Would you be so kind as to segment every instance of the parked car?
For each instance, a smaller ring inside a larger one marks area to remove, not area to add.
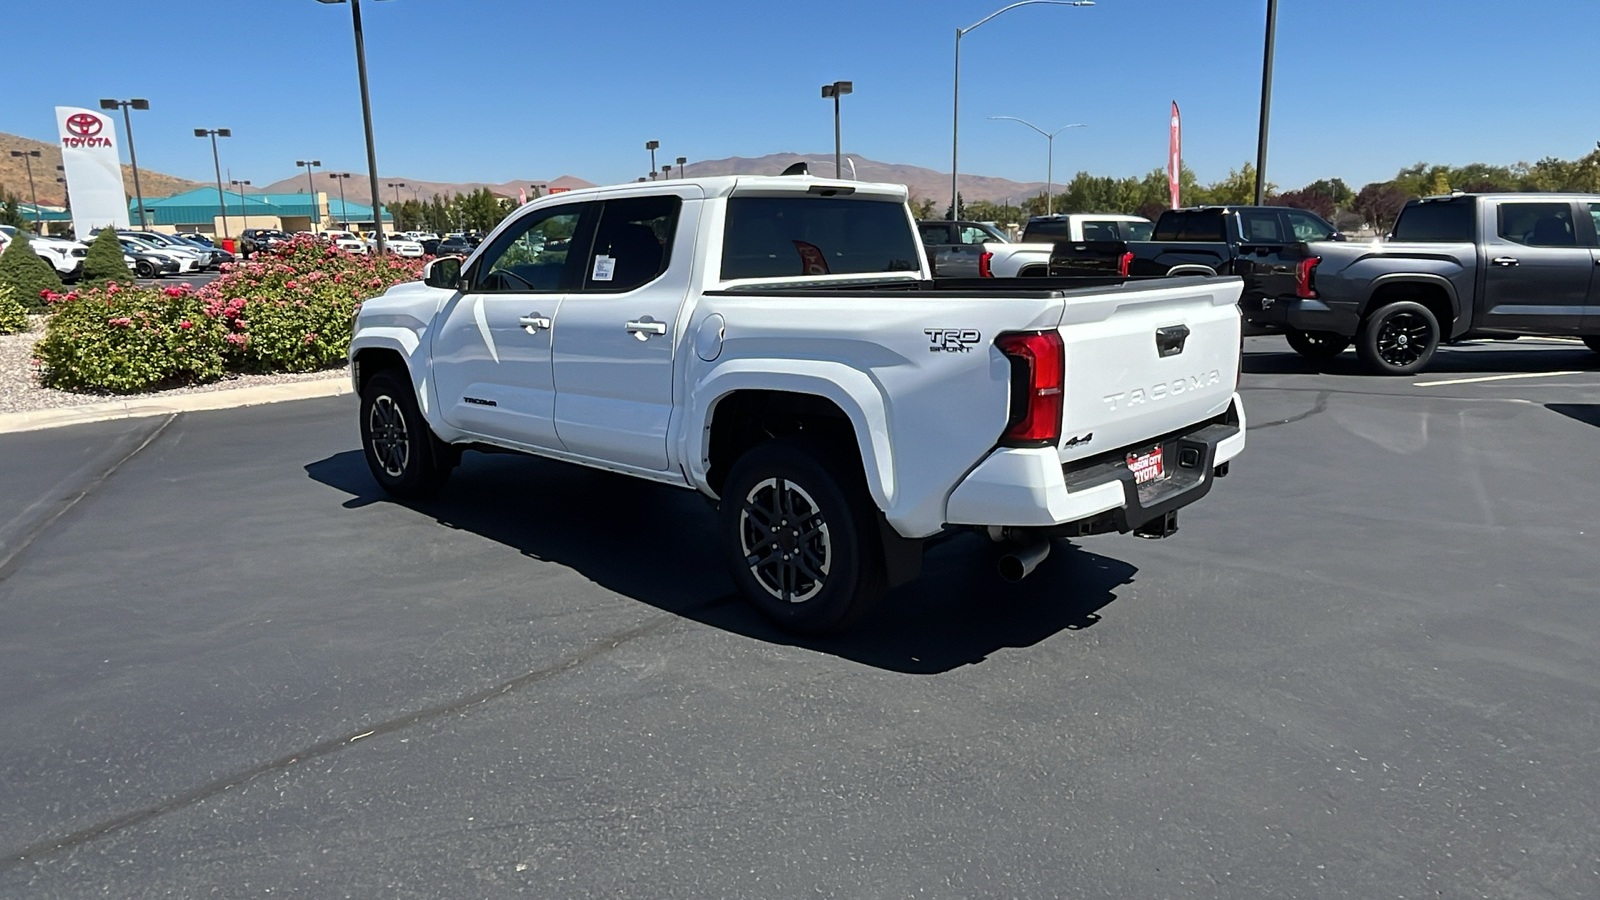
[[[1042,277],[1049,274],[1050,258],[1056,244],[1063,241],[1108,240],[1147,240],[1151,235],[1152,223],[1143,217],[1119,214],[1093,213],[1072,213],[1033,217],[1028,220],[1019,241],[1014,243],[989,243],[976,250],[957,251],[970,255],[974,253],[987,254],[980,259],[985,277]]]
[[[268,250],[292,240],[292,236],[282,231],[274,229],[245,229],[240,236],[240,252],[246,256]]]
[[[1293,297],[1308,289],[1305,240],[1342,238],[1332,226],[1308,211],[1282,207],[1223,207],[1217,206],[1164,211],[1155,224],[1151,241],[1066,241],[1056,244],[1051,257],[1049,274],[1057,277],[1121,275],[1138,277],[1235,275],[1243,279],[1242,309],[1261,308],[1262,301]]]
[[[28,241],[35,254],[51,264],[63,281],[69,282],[74,281],[81,276],[84,260],[87,254],[87,246],[77,241],[37,235],[28,233]],[[0,224],[0,251],[12,240],[17,230],[14,226]]]
[[[1456,194],[1412,200],[1403,208],[1387,241],[1370,243],[1332,242],[1308,236],[1302,288],[1291,296],[1261,299],[1243,306],[1248,321],[1284,331],[1294,350],[1309,358],[1332,358],[1354,342],[1360,360],[1374,374],[1407,375],[1424,369],[1442,341],[1484,336],[1561,335],[1581,338],[1592,351],[1600,348],[1600,194]]]
[[[401,257],[416,258],[424,256],[424,251],[421,244],[402,235],[396,234],[385,234],[384,240],[387,251]],[[370,249],[376,249],[376,236],[367,239],[367,244]]]
[[[421,246],[425,255],[437,255],[439,245],[443,240],[437,236],[422,237],[417,241]]]
[[[934,282],[901,186],[801,176],[700,178],[577,190],[535,200],[513,211],[468,260],[445,256],[426,264],[424,277],[361,304],[350,345],[363,454],[378,485],[401,498],[437,492],[467,446],[527,453],[696,490],[718,506],[716,535],[738,591],[781,626],[806,633],[840,629],[864,613],[885,590],[918,576],[925,540],[949,530],[973,530],[998,543],[1001,575],[1022,579],[1049,553],[1049,538],[1115,532],[1165,538],[1177,529],[1177,510],[1204,497],[1246,444],[1244,413],[1236,388],[1241,356],[1238,278],[1086,286],[1071,290],[1001,281]]]
[[[971,221],[923,220],[917,222],[918,232],[933,269],[934,277],[988,277],[987,259],[983,246],[987,243],[1008,244],[1010,239],[990,224]]]
[[[435,248],[435,255],[442,256],[456,255],[461,256],[470,255],[478,245],[462,235],[453,235],[445,237]]]
[[[124,238],[119,241],[124,253],[124,260],[139,278],[153,279],[180,273],[181,265],[176,258],[153,249],[146,245],[131,239]]]
[[[180,254],[180,258],[184,256],[193,257],[195,261],[194,271],[203,271],[221,266],[221,255],[226,252],[215,248],[198,246],[176,236],[151,231],[127,230],[118,232],[120,236],[133,238],[155,246],[160,249]]]
[[[353,254],[364,255],[368,253],[367,243],[352,232],[344,231],[329,231],[324,235],[336,248]]]
[[[198,252],[208,255],[206,267],[217,271],[222,265],[237,262],[234,254],[220,247],[206,243],[202,243],[190,240],[180,235],[176,237]]]
[[[179,237],[197,244],[209,247],[214,247],[218,246],[214,241],[212,236],[196,232],[184,232],[177,235]]]
[[[171,246],[163,242],[151,240],[136,233],[118,231],[119,238],[126,241],[131,241],[148,252],[170,257],[178,263],[180,275],[200,271],[202,267],[200,254],[184,247]]]

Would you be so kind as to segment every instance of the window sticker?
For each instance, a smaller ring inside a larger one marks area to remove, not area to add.
[[[609,282],[613,280],[616,259],[607,255],[597,255],[594,260],[592,275],[592,280]]]

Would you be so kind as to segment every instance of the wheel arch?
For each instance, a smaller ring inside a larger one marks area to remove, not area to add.
[[[1454,337],[1466,329],[1467,324],[1461,320],[1459,299],[1453,284],[1441,276],[1416,273],[1382,275],[1372,281],[1367,299],[1360,308],[1359,315],[1362,320],[1381,307],[1403,300],[1415,301],[1429,309],[1438,321],[1443,337]]]

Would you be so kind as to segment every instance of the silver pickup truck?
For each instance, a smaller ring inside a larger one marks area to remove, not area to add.
[[[1309,358],[1332,358],[1354,343],[1362,362],[1377,374],[1404,375],[1423,370],[1442,341],[1474,336],[1560,335],[1581,337],[1590,348],[1600,353],[1600,194],[1456,194],[1412,200],[1404,207],[1388,240],[1369,243],[1309,242],[1295,298],[1258,298],[1242,310],[1248,323],[1283,330],[1296,351]]]

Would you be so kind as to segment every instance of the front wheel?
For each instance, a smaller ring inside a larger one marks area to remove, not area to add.
[[[364,455],[375,479],[386,492],[403,499],[424,499],[436,493],[448,478],[454,462],[449,446],[438,440],[420,413],[410,382],[403,371],[391,369],[376,373],[361,390],[360,426]]]
[[[1375,310],[1363,321],[1357,339],[1357,352],[1363,363],[1376,374],[1393,375],[1408,375],[1420,371],[1431,360],[1441,341],[1441,328],[1434,314],[1422,304],[1411,301],[1398,301]]]
[[[1330,359],[1336,357],[1349,347],[1352,339],[1330,332],[1291,330],[1286,331],[1286,337],[1289,344],[1299,355],[1311,359]]]
[[[135,269],[137,277],[148,279],[152,279],[157,277],[157,272],[154,264],[144,260],[136,261]]]
[[[860,618],[886,591],[885,567],[872,508],[858,462],[822,443],[786,438],[757,445],[737,461],[724,484],[719,505],[719,536],[733,579],[746,599],[783,629],[813,635],[841,630]]]

